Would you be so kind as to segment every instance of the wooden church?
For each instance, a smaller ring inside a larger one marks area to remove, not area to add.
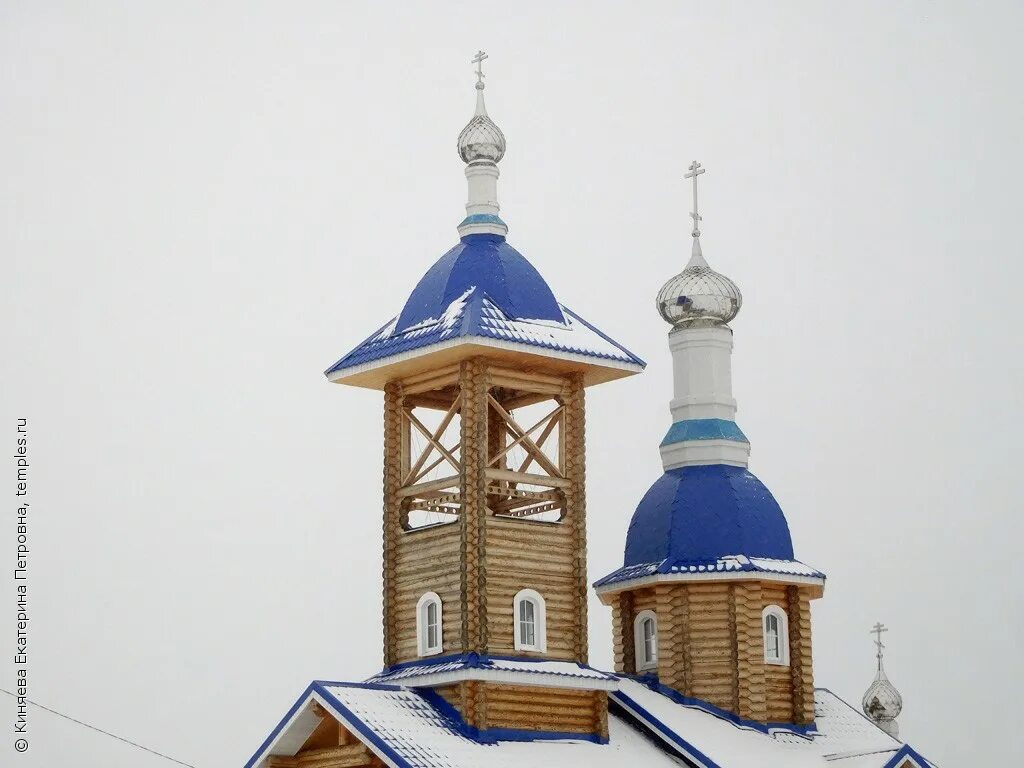
[[[620,766],[926,768],[933,764],[898,739],[895,720],[903,703],[882,670],[880,641],[878,674],[859,711],[813,682],[811,602],[824,594],[825,575],[795,559],[787,521],[771,493],[747,468],[749,443],[736,423],[731,384],[732,329],[743,300],[734,282],[710,268],[702,253],[696,194],[701,165],[688,169],[694,186],[693,251],[686,269],[666,283],[656,301],[667,323],[674,369],[673,420],[660,447],[664,472],[640,501],[627,532],[623,565],[593,584],[602,602],[612,608],[615,669],[607,672],[588,665],[586,520],[585,389],[642,372],[644,361],[561,303],[533,265],[508,243],[497,200],[498,165],[505,152],[505,137],[485,111],[481,52],[477,64],[476,111],[457,141],[470,192],[458,243],[429,268],[396,316],[327,370],[328,380],[384,392],[383,670],[365,682],[311,682],[246,764],[246,768],[549,766]]]

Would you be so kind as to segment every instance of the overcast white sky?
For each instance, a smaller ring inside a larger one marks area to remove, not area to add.
[[[814,605],[815,680],[857,705],[874,672],[870,625],[889,624],[887,669],[904,696],[903,736],[943,766],[1021,764],[1022,611],[1020,439],[1022,421],[1020,180],[1024,165],[1024,8],[1018,3],[666,3],[0,2],[0,294],[4,305],[0,441],[11,454],[16,416],[29,417],[32,466],[31,697],[203,768],[242,764],[312,678],[359,680],[379,669],[381,394],[329,385],[320,372],[398,310],[419,276],[456,241],[466,191],[454,140],[473,110],[471,54],[488,50],[488,108],[509,139],[499,192],[512,243],[539,268],[562,301],[649,361],[646,373],[588,394],[590,578],[619,566],[626,525],[640,496],[662,471],[656,447],[669,422],[670,372],[665,325],[652,306],[657,289],[689,256],[687,164],[696,156],[707,168],[702,191],[705,257],[742,287],[746,303],[734,324],[737,419],[752,442],[751,465],[786,510],[799,558],[829,573],[825,597]],[[152,767],[169,764],[35,710],[28,755],[13,756],[13,704],[0,696],[0,761],[6,766]],[[0,588],[0,687],[13,685],[13,586]],[[610,666],[610,614],[592,601],[592,663]],[[13,489],[10,479],[0,535],[0,574],[13,571]]]

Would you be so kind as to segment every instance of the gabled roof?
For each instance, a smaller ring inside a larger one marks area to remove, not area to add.
[[[740,719],[703,702],[687,698],[652,681],[624,678],[601,673],[618,681],[618,690],[610,693],[609,742],[603,745],[575,735],[528,732],[503,732],[497,743],[480,739],[451,706],[431,690],[373,683],[343,683],[318,681],[311,684],[245,766],[265,768],[271,755],[294,755],[321,722],[313,707],[315,701],[391,768],[527,768],[555,765],[565,768],[620,768],[627,765],[654,768],[688,765],[703,768],[901,768],[904,759],[911,758],[922,768],[934,767],[911,748],[895,740],[825,688],[815,691],[815,723],[812,727],[765,726]]]
[[[437,702],[412,689],[386,685],[315,682],[304,693],[270,736],[246,764],[244,768],[265,768],[271,755],[294,755],[321,721],[313,712],[313,702],[317,702],[391,768],[533,768],[537,766],[559,766],[563,768],[616,768],[635,765],[650,768],[678,768],[680,763],[614,715],[609,718],[610,741],[605,745],[577,739],[566,739],[519,742],[482,743],[465,736],[464,726]]]
[[[727,713],[716,712],[706,704],[689,699],[665,687],[630,679],[622,679],[619,691],[610,694],[612,701],[638,725],[645,728],[676,753],[700,768],[807,768],[836,764],[843,768],[891,768],[890,762],[905,747],[828,690],[815,690],[815,725],[805,735],[742,721]]]

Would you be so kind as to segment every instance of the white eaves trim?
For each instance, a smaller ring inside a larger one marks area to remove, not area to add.
[[[333,372],[327,376],[329,381],[334,382],[377,369],[429,355],[445,349],[468,344],[552,358],[599,367],[615,369],[632,372],[640,372],[645,369],[642,365],[595,355],[567,352],[527,343],[509,342],[482,336],[467,335],[396,354]]]

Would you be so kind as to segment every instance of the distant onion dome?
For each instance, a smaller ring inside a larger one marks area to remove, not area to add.
[[[878,666],[875,678],[862,698],[862,708],[866,716],[894,738],[898,737],[898,725],[895,720],[901,713],[903,704],[901,695],[889,680],[884,670],[882,655],[884,646],[881,642],[881,634],[888,630],[880,623],[871,631],[879,636],[876,642],[878,649],[877,654]]]
[[[739,288],[732,280],[709,267],[702,255],[699,236],[694,238],[693,255],[683,271],[666,282],[657,295],[656,303],[659,312],[664,319],[675,327],[702,327],[724,325],[736,317],[742,305],[742,295]]]

